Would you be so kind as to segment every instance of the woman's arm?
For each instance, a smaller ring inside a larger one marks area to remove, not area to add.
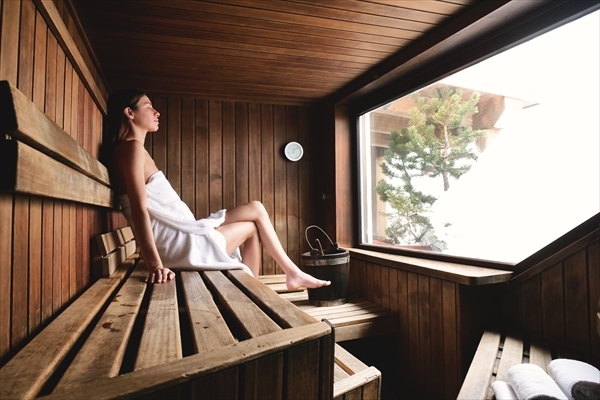
[[[163,266],[155,244],[149,214],[146,207],[147,203],[145,171],[146,152],[142,143],[136,140],[131,140],[120,143],[115,150],[115,159],[117,170],[123,181],[130,202],[132,223],[133,223],[136,239],[149,272],[146,281],[152,283],[161,283],[174,278],[174,273]]]

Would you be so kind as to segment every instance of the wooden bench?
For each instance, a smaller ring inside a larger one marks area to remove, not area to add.
[[[367,367],[350,354],[335,346],[334,330],[330,324],[316,320],[243,271],[181,271],[174,281],[158,285],[146,285],[146,268],[135,252],[135,243],[130,230],[124,229],[96,238],[100,249],[94,261],[94,268],[101,277],[75,300],[0,369],[0,399],[49,398],[71,399],[91,398],[258,398],[347,398],[379,398],[381,375],[376,369]],[[5,82],[0,82],[0,102],[3,117],[0,123],[0,134],[12,136],[0,146],[5,172],[0,181],[0,189],[114,208],[112,193],[105,168],[40,111],[16,89]]]
[[[397,332],[399,328],[399,318],[398,313],[358,297],[352,295],[347,303],[335,306],[321,307],[311,305],[308,300],[307,290],[288,291],[285,285],[285,275],[266,275],[259,278],[263,283],[275,291],[283,298],[289,301],[308,314],[319,320],[325,319],[335,327],[335,337],[337,342]]]
[[[547,367],[552,358],[552,352],[548,345],[529,340],[518,334],[510,333],[505,335],[495,331],[486,331],[482,336],[474,357],[457,398],[462,399],[493,399],[494,395],[490,385],[495,381],[508,381],[507,371],[511,366],[523,363],[531,363],[539,366],[547,373]]]

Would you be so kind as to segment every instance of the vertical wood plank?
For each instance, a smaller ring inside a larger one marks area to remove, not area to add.
[[[272,154],[274,167],[273,172],[273,222],[276,233],[285,251],[287,252],[287,209],[286,198],[287,192],[286,183],[286,161],[282,156],[280,150],[284,145],[286,136],[285,107],[280,105],[275,105],[273,108],[273,150]],[[275,273],[282,273],[282,270],[277,265]]]
[[[226,370],[192,382],[191,389],[190,398],[202,400],[234,400],[238,398],[239,394],[239,388],[240,374],[238,368],[231,368]],[[162,397],[165,398],[172,398],[170,397]]]
[[[243,398],[249,399],[268,398],[277,399],[283,397],[283,353],[277,353],[270,356],[258,359],[258,360],[246,363],[242,367],[243,371],[242,378]]]
[[[562,282],[563,277],[562,264],[560,263],[541,273],[541,292],[542,302],[545,306],[544,307],[542,318],[543,329],[545,338],[557,344],[564,344],[565,339],[564,322],[564,296]]]
[[[567,345],[580,349],[586,349],[590,348],[588,335],[590,331],[589,326],[591,322],[588,309],[589,303],[587,299],[587,288],[586,253],[584,249],[564,260],[564,267],[563,272],[564,276],[565,300],[565,336]]]
[[[163,172],[168,177],[167,150],[167,127],[169,123],[167,103],[166,97],[157,97],[153,97],[153,107],[162,114],[159,118],[159,129],[155,132],[151,134],[152,138],[152,150],[150,153],[156,164],[157,168]]]
[[[222,105],[222,186],[223,194],[222,207],[226,209],[232,208],[236,204],[235,167],[237,161],[235,157],[235,111],[233,102],[225,101]]]
[[[17,82],[17,86],[22,93],[29,99],[33,99],[33,84],[35,37],[35,7],[32,1],[23,1],[21,6],[19,44],[18,75]]]
[[[53,274],[53,255],[54,201],[50,199],[43,199],[42,208],[42,264],[41,268],[42,280],[42,291],[41,295],[42,307],[42,322],[46,321],[52,316],[53,310],[52,290]]]
[[[28,288],[29,292],[28,331],[30,333],[34,332],[41,323],[41,292],[42,288],[41,271],[41,255],[42,239],[41,235],[42,229],[42,199],[37,197],[31,197],[30,202],[29,231],[29,277]]]
[[[0,358],[4,358],[11,349],[11,292],[12,270],[12,252],[14,237],[12,236],[13,218],[13,194],[4,192],[0,192],[0,237],[3,238],[0,242],[0,273],[5,278],[0,281]]]
[[[181,108],[181,196],[182,200],[193,210],[195,205],[195,161],[194,157],[195,153],[195,114],[194,110],[195,106],[194,101],[190,99],[182,99]]]
[[[219,101],[209,101],[209,180],[208,184],[209,190],[209,206],[210,212],[214,212],[223,208],[223,179],[222,175],[223,171],[222,142],[222,103]]]
[[[381,306],[382,289],[381,272],[382,268],[386,268],[374,263],[372,267],[373,276],[372,280],[373,284],[373,288],[372,301],[377,304]]]
[[[18,345],[27,337],[28,309],[28,253],[29,203],[29,197],[21,194],[15,195],[14,204],[13,229],[12,236],[14,245],[13,249],[12,292],[11,302],[12,306],[11,317],[11,344],[13,347]]]
[[[46,74],[47,35],[47,28],[42,16],[36,10],[35,25],[34,63],[33,82],[33,101],[40,110],[44,112],[44,106]]]
[[[431,376],[436,384],[431,385],[432,390],[431,393],[433,398],[444,398],[445,378],[444,360],[443,323],[443,313],[442,306],[443,302],[442,295],[442,283],[441,279],[429,278],[429,299],[430,333],[431,371]]]
[[[455,396],[458,392],[462,379],[459,369],[459,361],[457,352],[459,347],[458,342],[458,330],[457,321],[458,323],[456,292],[456,284],[448,281],[442,281],[442,295],[443,333],[444,364],[445,376],[445,396],[448,398]]]
[[[286,382],[284,389],[285,394],[284,398],[292,400],[293,399],[303,400],[306,399],[314,399],[318,398],[318,394],[319,369],[316,367],[319,354],[318,343],[317,339],[313,341],[292,347],[286,350],[287,358],[284,382]]]
[[[298,164],[299,196],[299,222],[301,241],[300,254],[309,251],[308,245],[303,239],[304,229],[315,222],[312,213],[312,205],[314,197],[311,191],[311,158],[312,150],[310,144],[310,139],[311,135],[309,119],[311,114],[306,106],[298,108],[298,138],[304,149],[304,155],[303,160]]]
[[[56,58],[58,47],[57,39],[52,35],[48,35],[47,39],[46,58],[46,74],[45,97],[44,113],[52,120],[55,122],[56,118]]]
[[[413,273],[407,273],[407,296],[408,328],[408,335],[409,351],[408,356],[410,368],[409,371],[409,381],[414,384],[419,382],[418,379],[420,375],[419,372],[421,369],[420,346],[419,325],[419,304],[418,281],[418,276]]]
[[[196,218],[202,218],[209,215],[209,144],[208,140],[209,136],[208,129],[208,102],[204,100],[197,100],[196,103],[195,129],[196,133],[195,157],[196,165],[196,176],[195,180],[196,186],[196,195],[195,212]]]
[[[19,30],[21,7],[21,0],[13,1],[3,2],[2,9],[0,32],[0,80],[8,80],[12,85],[17,85],[18,66],[19,54],[18,50],[19,36]]]
[[[249,151],[248,122],[248,105],[245,103],[235,103],[235,180],[236,192],[235,205],[241,205],[249,202],[249,160],[250,156]]]
[[[299,263],[301,259],[300,250],[301,243],[304,239],[300,226],[299,191],[299,168],[300,162],[294,163],[286,163],[286,192],[285,196],[286,200],[286,208],[287,246],[287,251],[288,255],[294,262]],[[298,118],[297,107],[289,106],[285,108],[285,137],[284,144],[290,141],[298,141]],[[304,158],[301,162],[306,162]]]
[[[167,148],[166,152],[167,158],[167,169],[168,173],[167,177],[173,188],[177,193],[181,194],[181,122],[180,99],[176,98],[169,98],[167,102],[167,117],[166,136]]]
[[[419,335],[419,376],[417,381],[419,389],[428,396],[431,396],[431,386],[428,384],[432,381],[431,370],[431,333],[430,310],[430,296],[429,283],[431,278],[419,274],[418,279],[418,291]]]
[[[248,174],[249,200],[262,200],[261,187],[262,189],[262,179],[261,172],[262,158],[261,147],[262,143],[261,130],[261,116],[260,105],[255,103],[248,104],[248,136],[249,142],[248,147],[249,151]]]
[[[541,285],[540,280],[541,276],[537,275],[522,284],[521,306],[523,311],[523,315],[528,316],[523,319],[523,327],[526,332],[535,337],[541,337],[542,333],[542,311],[543,307],[541,301]]]
[[[273,133],[273,106],[263,104],[261,107],[261,132],[262,138],[261,147],[262,161],[261,165],[262,193],[262,201],[272,223],[274,220],[274,159]],[[275,274],[276,272],[274,260],[267,252],[263,250],[263,261],[262,274]]]
[[[63,263],[62,254],[62,227],[63,201],[57,200],[56,199],[53,210],[53,251],[52,249],[53,259],[52,286],[53,290],[52,300],[53,308],[53,312],[58,312],[61,308],[63,303],[62,282],[62,276],[63,268],[66,268],[66,264]],[[69,244],[65,243],[65,247]],[[82,255],[82,263],[83,261],[83,253]]]

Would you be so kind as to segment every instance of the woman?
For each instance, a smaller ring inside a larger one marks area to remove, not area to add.
[[[149,98],[141,91],[127,89],[118,91],[111,95],[108,102],[108,120],[107,133],[109,137],[105,138],[107,159],[112,182],[126,217],[132,226],[143,257],[148,268],[147,283],[161,283],[173,279],[175,275],[172,269],[220,269],[241,268],[258,276],[262,251],[261,244],[286,273],[286,283],[289,290],[301,287],[314,288],[330,285],[329,281],[319,280],[301,271],[284,252],[262,203],[255,201],[227,210],[221,210],[204,219],[196,221],[192,213],[176,194],[143,145],[147,133],[157,131],[159,124],[159,112],[153,108]]]

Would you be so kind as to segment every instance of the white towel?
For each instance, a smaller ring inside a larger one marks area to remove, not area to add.
[[[548,372],[557,384],[570,400],[574,399],[572,392],[573,386],[577,383],[581,381],[596,383],[600,383],[600,371],[596,367],[581,361],[569,359],[555,359],[550,362],[548,366]]]
[[[190,209],[180,198],[160,170],[151,176],[146,185],[147,207],[151,220],[154,237],[158,252],[165,267],[177,270],[211,270],[242,269],[251,274],[250,269],[241,262],[241,257],[238,248],[231,254],[227,254],[225,239],[222,234],[214,229],[221,225],[225,218],[226,210],[221,210],[204,219],[196,220]],[[135,230],[132,224],[129,200],[127,195],[120,195],[119,199],[124,215]]]
[[[507,372],[510,384],[520,400],[547,399],[557,399],[566,400],[567,398],[551,377],[543,370],[538,365],[526,363],[515,365],[509,368]]]
[[[518,400],[518,398],[512,387],[508,382],[502,381],[494,381],[491,386],[495,396],[495,400]]]

